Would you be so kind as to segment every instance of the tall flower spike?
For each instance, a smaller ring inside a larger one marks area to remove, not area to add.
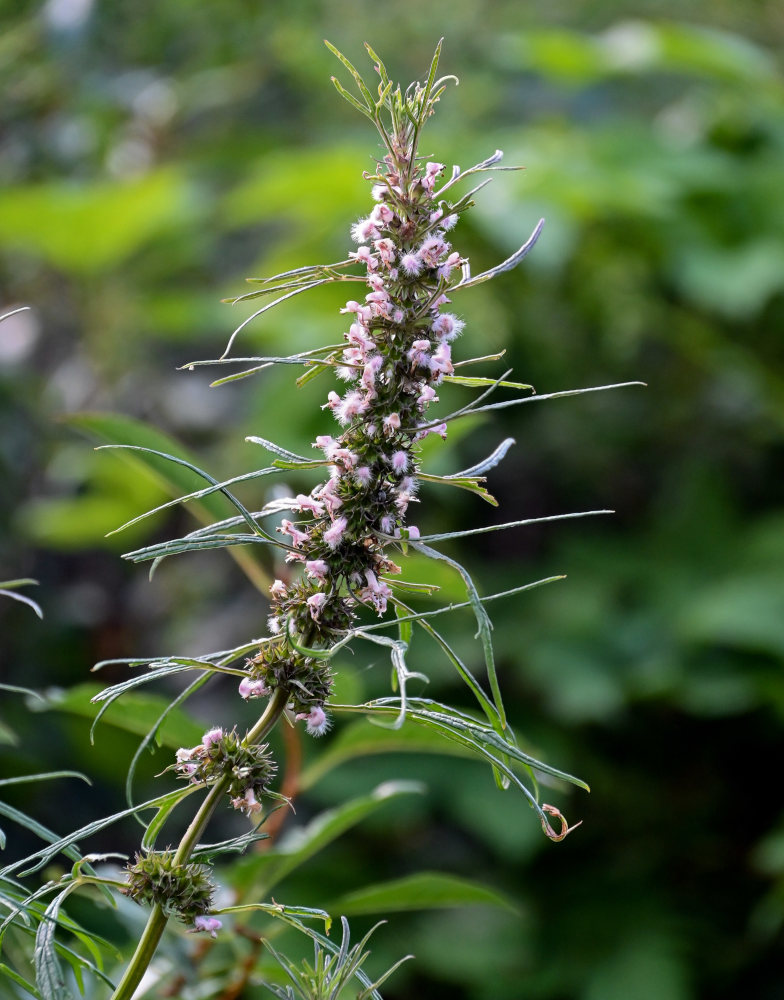
[[[448,178],[443,163],[419,154],[421,132],[451,77],[437,78],[440,42],[425,82],[394,88],[377,56],[369,49],[380,78],[377,102],[351,62],[327,43],[354,78],[362,100],[353,97],[333,78],[339,93],[374,123],[383,141],[374,172],[363,175],[371,183],[369,213],[350,226],[349,237],[355,246],[339,264],[298,269],[261,282],[282,281],[288,297],[320,284],[340,281],[363,282],[367,291],[345,302],[343,344],[322,357],[314,352],[289,358],[312,368],[303,378],[331,369],[343,384],[329,389],[321,409],[336,420],[333,434],[319,434],[314,443],[328,465],[328,476],[307,495],[299,494],[286,509],[296,511],[297,520],[284,518],[276,530],[287,537],[285,561],[297,565],[293,582],[276,582],[271,589],[270,636],[250,665],[240,689],[244,698],[285,688],[289,708],[314,736],[330,728],[326,711],[331,691],[330,649],[357,636],[390,647],[397,677],[399,713],[393,725],[401,726],[409,706],[404,684],[416,676],[405,665],[406,642],[371,633],[356,624],[361,605],[383,617],[391,603],[415,620],[387,580],[399,570],[389,553],[413,547],[461,572],[476,617],[487,672],[488,694],[471,675],[462,674],[488,719],[481,740],[501,786],[516,783],[536,809],[548,836],[557,837],[536,797],[504,762],[513,759],[531,766],[531,759],[522,757],[508,727],[495,668],[488,615],[467,571],[431,547],[408,518],[422,479],[466,488],[494,504],[481,475],[500,461],[508,449],[506,442],[483,462],[462,473],[441,477],[421,474],[418,444],[432,433],[446,440],[451,420],[467,414],[528,401],[530,395],[496,404],[479,405],[499,386],[527,392],[531,387],[498,379],[457,375],[451,347],[465,325],[450,303],[454,292],[489,280],[519,264],[539,237],[542,221],[518,251],[493,269],[472,277],[468,261],[453,243],[452,232],[483,182],[466,194],[451,194],[456,184],[470,175],[499,169],[500,151],[462,172],[455,166]],[[428,407],[439,402],[437,387],[448,381],[482,390],[478,398],[442,419],[428,419]],[[458,738],[459,724],[448,714],[438,721]],[[276,447],[277,453],[306,468],[312,464]],[[538,762],[534,766],[570,779]],[[474,727],[470,739],[480,740]]]

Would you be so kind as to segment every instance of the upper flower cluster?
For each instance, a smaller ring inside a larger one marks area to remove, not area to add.
[[[459,216],[437,191],[444,164],[416,160],[412,143],[398,135],[372,177],[373,210],[350,228],[357,247],[348,257],[363,266],[367,292],[362,301],[350,300],[340,312],[348,318],[344,349],[335,360],[336,375],[347,384],[342,394],[331,389],[323,408],[331,411],[342,432],[320,435],[314,443],[329,464],[329,478],[290,503],[296,517],[283,519],[277,530],[288,540],[287,562],[301,565],[304,577],[289,585],[277,579],[271,588],[272,606],[269,624],[274,637],[250,663],[251,673],[239,689],[244,698],[265,695],[304,665],[296,644],[324,646],[351,622],[357,602],[384,614],[392,594],[390,577],[400,570],[385,551],[395,539],[419,537],[418,527],[405,521],[418,490],[416,443],[430,432],[446,437],[446,424],[434,426],[423,419],[430,404],[438,401],[437,386],[453,372],[451,342],[461,333],[464,322],[448,310],[448,286],[465,261],[446,238]],[[324,705],[325,669],[314,666],[311,683],[301,677],[292,701],[302,717]]]

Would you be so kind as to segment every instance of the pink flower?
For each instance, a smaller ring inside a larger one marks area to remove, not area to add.
[[[437,269],[437,274],[439,278],[447,279],[450,277],[452,270],[461,264],[461,258],[459,253],[453,251],[449,256]]]
[[[398,473],[401,473],[406,471],[408,467],[409,459],[407,452],[400,450],[393,452],[391,463],[393,470]]]
[[[380,520],[380,525],[381,529],[385,534],[390,535],[392,534],[394,526],[394,519],[392,515],[384,515]]]
[[[195,933],[202,932],[209,933],[212,938],[217,938],[217,932],[222,926],[222,922],[217,918],[204,915],[197,915],[194,920],[194,926],[191,932]]]
[[[203,735],[202,740],[202,745],[207,749],[214,744],[217,744],[222,739],[224,734],[222,729],[219,727],[215,727]]]
[[[395,215],[393,211],[385,203],[378,203],[373,209],[369,218],[377,226],[385,226],[394,219]]]
[[[349,423],[355,416],[360,415],[367,410],[368,404],[359,391],[352,391],[345,396],[340,406],[336,411],[336,417],[341,424],[345,425]],[[338,452],[334,452],[333,457],[337,456]]]
[[[375,392],[375,387],[376,375],[383,363],[383,357],[379,354],[374,354],[365,364],[361,378],[361,382],[364,388],[370,392]]]
[[[324,508],[322,503],[312,497],[298,494],[293,505],[293,509],[301,512],[308,511],[319,517],[324,513]]]
[[[413,368],[422,367],[429,367],[430,357],[427,352],[430,350],[431,344],[429,340],[422,339],[414,341],[410,349],[406,355],[412,363]]]
[[[372,218],[368,218],[360,220],[351,227],[351,237],[357,244],[362,244],[379,237],[380,235]]]
[[[400,261],[400,265],[404,272],[409,277],[416,277],[421,273],[422,267],[422,262],[417,254],[411,253],[404,254]]]
[[[239,694],[245,700],[269,695],[270,691],[267,687],[263,680],[247,677],[242,679],[239,685]]]
[[[370,483],[371,477],[371,469],[367,466],[360,466],[353,470],[353,478],[362,485],[366,486]]]
[[[392,413],[382,419],[382,423],[385,433],[392,434],[401,427],[401,423],[399,413]]]
[[[313,578],[319,581],[324,581],[328,572],[328,565],[324,560],[319,559],[315,560],[308,560],[305,564],[306,573]]]
[[[432,372],[442,374],[452,374],[454,370],[451,360],[451,348],[447,342],[441,342],[435,352],[434,352],[430,361],[430,368]]]
[[[340,542],[347,525],[347,519],[341,516],[334,521],[331,527],[324,532],[323,538],[325,542],[330,548],[335,549]]]
[[[381,201],[386,195],[388,191],[387,185],[383,183],[373,185],[371,192],[371,196],[374,201]]]
[[[361,245],[356,252],[349,252],[348,256],[356,261],[364,263],[369,270],[374,270],[378,267],[378,262],[371,252],[368,246],[364,245]]]
[[[306,720],[306,732],[315,737],[319,737],[325,734],[331,727],[331,721],[322,707],[316,706],[307,713],[299,713],[295,716],[297,721]]]
[[[330,514],[334,514],[335,510],[342,505],[343,500],[335,494],[339,481],[339,476],[340,470],[338,470],[338,475],[331,478],[317,491],[318,497],[323,501],[325,506]]]
[[[276,530],[281,533],[288,534],[292,537],[293,543],[295,547],[299,547],[309,540],[309,532],[298,529],[289,519],[283,519],[280,526]]]
[[[398,528],[395,532],[395,537],[400,538],[404,536],[411,540],[416,540],[420,538],[420,529],[415,525],[410,525],[402,529]]]
[[[433,162],[428,162],[426,168],[425,176],[421,178],[421,183],[424,188],[429,191],[433,191],[437,177],[443,170],[445,165]]]
[[[249,787],[244,790],[243,796],[234,798],[231,801],[234,808],[243,811],[249,817],[253,814],[261,810],[262,806],[256,798],[253,787]]]
[[[421,389],[418,399],[418,406],[422,411],[431,402],[438,401],[438,397],[434,388],[428,384],[424,384]]]
[[[327,599],[326,593],[318,592],[307,598],[306,602],[308,606],[311,617],[314,621],[318,621],[322,610]]]
[[[394,262],[395,258],[395,245],[390,239],[386,238],[375,241],[373,245],[378,252],[382,262],[388,265]]]
[[[444,313],[437,316],[432,325],[432,331],[438,337],[443,340],[450,341],[456,338],[460,333],[464,326],[464,322],[452,314],[448,313]]]
[[[321,406],[322,410],[328,408],[334,411],[336,407],[340,404],[340,396],[334,390],[330,390],[327,398],[327,402]]]
[[[350,470],[355,466],[357,459],[357,455],[348,448],[340,448],[335,450],[333,457],[336,462],[343,466],[343,469]]]
[[[274,599],[280,599],[287,596],[287,589],[283,581],[276,579],[270,587],[270,592]]]
[[[349,313],[358,313],[363,308],[359,303],[354,300],[349,300],[346,304],[346,306],[340,310],[340,314]]]
[[[347,334],[345,334],[347,341],[354,346],[363,349],[367,354],[375,350],[375,343],[369,335],[365,327],[359,323],[352,323]]]
[[[338,446],[338,442],[332,437],[328,435],[319,435],[314,442],[314,446],[324,451],[325,457],[329,460],[331,460],[335,449]],[[340,397],[338,397],[338,402],[340,402]]]
[[[450,245],[439,237],[434,235],[425,239],[417,252],[421,260],[428,266],[433,268],[437,267],[440,259],[450,249]]]
[[[371,603],[381,616],[386,610],[388,599],[392,596],[392,592],[385,582],[378,580],[374,572],[368,569],[365,573],[367,584],[358,594],[359,599],[364,603]]]

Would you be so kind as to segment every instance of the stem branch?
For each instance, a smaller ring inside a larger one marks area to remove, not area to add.
[[[169,917],[160,905],[155,903],[134,954],[111,1000],[131,1000],[153,957]],[[182,838],[176,852],[174,861],[178,864],[185,864],[202,835],[218,803],[224,794],[230,782],[230,776],[224,776],[212,786],[209,792]],[[285,708],[290,692],[282,686],[275,690],[264,712],[247,736],[245,742],[251,745],[260,742],[272,729]]]

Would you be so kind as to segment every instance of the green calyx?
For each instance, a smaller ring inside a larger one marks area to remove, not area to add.
[[[136,855],[136,862],[127,866],[128,882],[122,892],[139,904],[151,905],[158,904],[167,915],[176,915],[184,924],[192,924],[197,916],[204,915],[211,911],[214,886],[208,877],[209,867],[196,863],[176,864],[174,851],[149,851]]]

